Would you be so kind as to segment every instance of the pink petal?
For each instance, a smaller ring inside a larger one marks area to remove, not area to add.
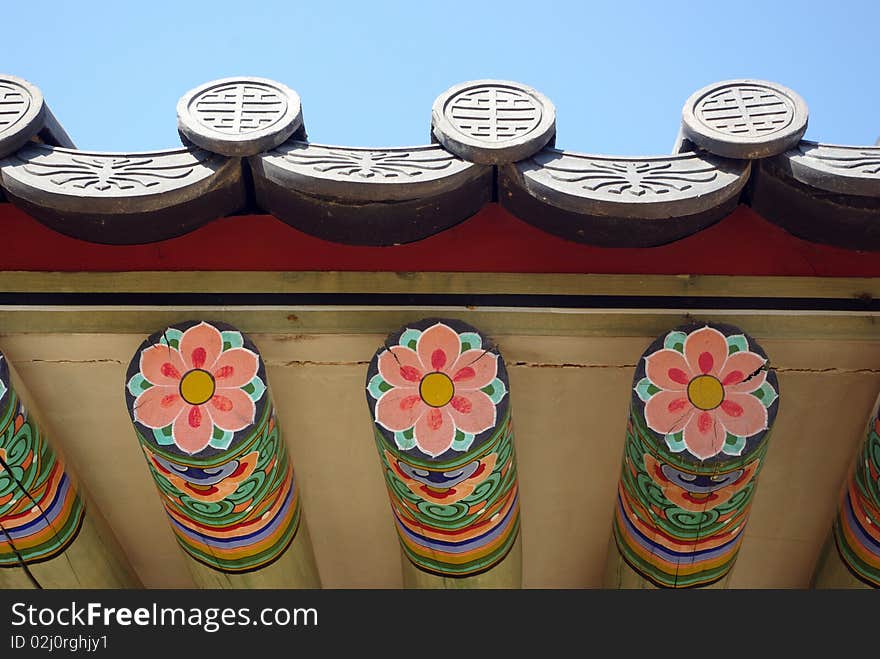
[[[708,326],[691,333],[686,339],[684,345],[684,354],[693,375],[706,374],[717,375],[724,367],[728,354],[728,348],[726,340],[723,334],[717,330]]]
[[[726,439],[725,427],[716,418],[717,407],[714,411],[696,411],[684,428],[683,439],[687,448],[692,454],[701,459],[707,459],[720,453]]]
[[[418,339],[416,350],[423,366],[422,372],[441,371],[447,372],[458,358],[461,351],[460,339],[456,332],[444,324],[438,323],[423,332]]]
[[[253,352],[245,348],[233,348],[219,355],[211,370],[217,387],[240,387],[246,385],[256,376],[259,366],[258,356]]]
[[[186,405],[183,411],[174,422],[173,429],[173,435],[174,443],[183,451],[190,454],[196,453],[208,446],[213,432],[213,426],[211,419],[202,406],[194,406]]]
[[[645,419],[648,426],[655,431],[662,434],[676,433],[684,428],[691,418],[695,409],[684,392],[678,391],[662,391],[653,395],[647,402],[645,406]]]
[[[386,382],[394,387],[410,388],[418,385],[423,375],[422,365],[416,352],[406,347],[400,346],[395,346],[379,355],[378,362],[379,373]]]
[[[140,394],[134,402],[134,408],[135,420],[148,427],[156,429],[166,427],[174,421],[186,405],[179,393],[177,386],[166,386],[158,385],[150,388]]]
[[[481,391],[457,392],[448,405],[442,409],[451,415],[456,427],[464,432],[475,434],[483,432],[493,427],[496,422],[496,407],[488,395]]]
[[[766,372],[762,371],[754,377],[744,382],[746,378],[765,364],[767,360],[752,352],[738,352],[730,356],[718,376],[727,391],[746,393],[757,390],[763,383],[766,378]]]
[[[646,375],[653,384],[662,389],[672,391],[685,391],[690,380],[694,377],[687,362],[682,354],[672,349],[661,349],[646,358]]]
[[[767,428],[768,420],[768,412],[764,405],[755,397],[746,393],[727,393],[719,408],[713,411],[718,414],[718,419],[724,426],[728,432],[740,437],[749,437]]]
[[[450,448],[454,439],[455,427],[452,418],[445,408],[430,408],[415,424],[414,436],[417,446],[424,452],[433,457],[440,455]]]
[[[214,425],[223,430],[235,432],[243,429],[254,422],[255,416],[255,404],[245,392],[237,388],[218,388],[210,400],[201,406],[208,414]]]
[[[172,385],[177,386],[182,376],[188,369],[184,364],[178,351],[166,345],[156,344],[142,351],[140,358],[140,373],[151,383],[157,385]]]
[[[207,323],[202,322],[185,331],[181,337],[179,345],[181,356],[188,370],[193,368],[211,371],[217,359],[221,352],[223,343],[220,331]]]
[[[452,378],[456,391],[472,391],[480,389],[491,383],[497,377],[497,355],[481,349],[473,349],[464,352],[446,372]]]
[[[401,431],[411,428],[425,412],[427,405],[421,400],[417,388],[395,388],[386,392],[377,402],[375,412],[376,422],[388,430],[393,431]]]

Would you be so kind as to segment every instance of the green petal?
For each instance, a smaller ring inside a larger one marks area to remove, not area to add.
[[[686,448],[683,438],[683,432],[679,432],[677,433],[665,435],[665,440],[667,445],[672,452],[677,453],[684,451]]]
[[[168,328],[163,333],[163,335],[160,339],[159,343],[163,345],[168,345],[174,348],[178,348],[180,340],[183,334],[183,331],[173,328]]]
[[[237,331],[230,330],[221,332],[221,335],[223,343],[223,350],[225,351],[234,348],[243,347],[244,342],[241,333]]]
[[[724,444],[722,447],[722,452],[727,455],[736,456],[741,455],[746,443],[746,438],[737,436],[727,433],[726,439]]]
[[[132,395],[136,397],[154,385],[145,379],[141,373],[137,373],[131,377],[131,378],[127,384],[127,388]],[[0,394],[0,398],[2,398],[2,394]]]
[[[242,388],[248,395],[254,403],[258,402],[262,397],[266,390],[266,387],[262,380],[256,375],[249,383]]]
[[[402,334],[399,340],[399,345],[408,347],[414,350],[416,349],[417,342],[422,333],[420,330],[412,329],[407,328]]]
[[[401,432],[394,432],[394,439],[397,446],[400,450],[408,450],[414,448],[416,444],[412,430],[414,429],[410,428],[409,430]],[[405,436],[409,432],[409,437]]]
[[[765,381],[759,389],[752,393],[755,397],[759,399],[765,408],[769,408],[778,397],[777,393],[770,383],[765,380]]]
[[[479,334],[471,332],[466,332],[459,335],[461,343],[461,352],[472,349],[480,349],[482,346],[482,339]]]
[[[153,429],[153,435],[159,445],[166,446],[173,445],[174,443],[171,424],[165,428],[157,429]]]
[[[668,333],[664,341],[664,348],[675,350],[681,353],[683,353],[684,344],[687,337],[686,333],[679,331],[673,331]]]
[[[377,374],[372,377],[367,387],[367,390],[374,399],[378,400],[388,389],[383,387],[383,385],[388,386],[380,374]]]
[[[220,429],[215,426],[213,435],[208,445],[216,449],[223,450],[228,448],[233,438],[234,433]]]
[[[748,342],[745,336],[741,334],[728,336],[726,340],[728,345],[729,354],[733,354],[737,352],[747,352],[749,349]]]
[[[647,377],[643,377],[637,384],[634,389],[639,397],[643,402],[647,402],[659,389],[653,385]]]
[[[493,403],[498,404],[504,397],[507,393],[506,387],[503,381],[496,377],[490,384],[480,390],[489,396]]]
[[[472,444],[475,438],[475,435],[457,430],[456,435],[451,445],[451,448],[456,451],[463,452],[468,450]]]

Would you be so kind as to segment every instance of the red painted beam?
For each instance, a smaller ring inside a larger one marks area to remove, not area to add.
[[[705,274],[869,277],[880,276],[880,259],[876,253],[846,250],[802,241],[763,219],[744,205],[721,222],[690,237],[662,247],[632,249],[592,247],[565,241],[524,223],[495,204],[486,205],[479,213],[456,227],[415,243],[392,247],[358,247],[335,244],[305,234],[267,215],[223,217],[185,236],[148,245],[112,246],[93,244],[55,233],[10,204],[0,204],[0,233],[4,248],[0,254],[0,270],[52,271],[223,270],[273,271],[277,270],[518,272],[529,273]]]

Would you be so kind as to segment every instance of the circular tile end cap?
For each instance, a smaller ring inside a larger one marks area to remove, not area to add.
[[[181,134],[197,146],[218,154],[235,157],[252,156],[279,146],[303,125],[300,97],[295,91],[276,81],[255,77],[234,77],[211,81],[191,90],[180,99],[177,106],[178,128]]]
[[[0,102],[3,110],[0,114],[0,158],[5,157],[15,152],[43,129],[45,118],[45,106],[42,94],[36,86],[20,78],[10,75],[0,74]]]
[[[437,97],[432,108],[432,131],[440,143],[448,150],[463,159],[478,164],[508,164],[530,157],[542,149],[554,137],[556,112],[553,103],[538,91],[516,82],[497,80],[475,80],[453,86]]]
[[[742,159],[755,159],[777,155],[795,146],[800,140],[807,128],[808,112],[806,103],[796,92],[781,85],[761,80],[738,79],[714,83],[699,90],[688,98],[682,110],[682,126],[684,135],[698,146],[718,156]]]

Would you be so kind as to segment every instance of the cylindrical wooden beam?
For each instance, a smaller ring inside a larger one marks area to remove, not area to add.
[[[47,424],[36,412],[33,400],[4,355],[0,354],[0,588],[134,588],[142,586],[103,517],[92,503],[58,450],[47,437]]]
[[[866,436],[850,472],[832,529],[814,573],[813,585],[817,588],[880,588],[880,397],[878,397],[866,427]]]
[[[497,349],[473,327],[457,320],[427,319],[412,323],[390,335],[372,359],[367,374],[367,400],[372,417],[377,445],[403,554],[404,586],[419,588],[522,587],[518,487],[506,367]]]
[[[655,586],[676,588],[715,585],[723,586],[739,550],[770,433],[778,408],[778,380],[758,342],[735,327],[712,323],[696,323],[677,328],[654,341],[636,367],[625,445],[625,451],[604,585],[618,588]]]
[[[179,544],[183,549],[197,586],[209,588],[318,588],[320,581],[301,506],[299,490],[270,395],[263,361],[250,339],[231,326],[218,322],[189,321],[172,325],[148,337],[134,355],[126,376],[126,400],[136,433]]]

